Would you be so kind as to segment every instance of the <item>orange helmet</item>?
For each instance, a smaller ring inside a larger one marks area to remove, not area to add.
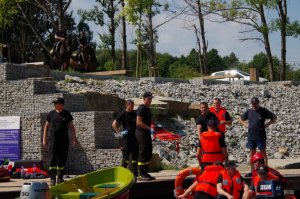
[[[262,153],[258,152],[256,152],[251,158],[251,163],[253,163],[258,160],[264,160],[264,155]]]

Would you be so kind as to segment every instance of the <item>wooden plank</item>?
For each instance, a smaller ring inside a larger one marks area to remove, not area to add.
[[[129,76],[133,73],[132,72],[131,70],[116,70],[112,71],[107,71],[93,72],[85,73],[85,74],[100,75],[108,76],[121,75]]]

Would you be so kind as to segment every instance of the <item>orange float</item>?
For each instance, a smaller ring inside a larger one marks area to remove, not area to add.
[[[175,181],[175,187],[174,191],[175,197],[177,197],[185,192],[185,190],[182,185],[185,178],[190,175],[194,175],[199,176],[201,174],[201,170],[200,168],[190,167],[192,168],[187,168],[183,170],[180,171],[177,175]],[[189,199],[193,199],[193,195],[189,195],[185,198]]]

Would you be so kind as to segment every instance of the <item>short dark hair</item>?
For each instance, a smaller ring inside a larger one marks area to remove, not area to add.
[[[259,99],[256,97],[252,97],[251,99],[251,103],[259,103]]]
[[[217,100],[221,105],[221,99],[217,97],[213,99],[213,101]]]
[[[86,45],[87,43],[87,39],[84,37],[80,37],[79,39],[79,43],[82,45]]]
[[[134,104],[134,101],[130,99],[129,98],[126,102],[126,107],[131,104]]]
[[[207,126],[210,127],[214,127],[218,126],[218,121],[211,119],[209,121],[208,119]]]
[[[146,91],[145,93],[144,91],[143,98],[144,99],[149,97],[153,98],[153,96],[151,92],[150,91]]]
[[[203,105],[208,106],[208,103],[206,102],[201,102],[200,105]]]

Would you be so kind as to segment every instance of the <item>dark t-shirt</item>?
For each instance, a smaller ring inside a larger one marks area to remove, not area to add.
[[[209,120],[213,120],[218,121],[218,119],[214,113],[210,112],[205,116],[201,115],[199,115],[196,120],[196,125],[201,125],[201,127],[200,131],[203,132],[207,131],[208,130],[207,127],[207,123]]]
[[[68,138],[68,131],[69,123],[74,120],[70,112],[66,110],[63,110],[63,111],[59,113],[54,110],[52,110],[47,116],[47,120],[51,125],[51,132],[54,136],[56,138]]]
[[[136,115],[135,111],[132,111],[130,112],[125,111],[119,115],[116,120],[118,122],[122,124],[124,130],[128,130],[129,134],[135,135],[134,134],[136,127]]]
[[[143,104],[139,106],[137,110],[137,116],[143,117],[142,118],[142,122],[148,126],[150,127],[151,125],[151,119],[152,115],[150,107],[147,106]],[[137,128],[139,128],[138,126]]]
[[[266,139],[265,122],[266,119],[272,119],[276,116],[273,113],[265,108],[261,107],[259,107],[257,111],[256,111],[252,109],[248,109],[241,117],[242,120],[248,120],[249,125],[248,130],[248,140],[264,140]]]

